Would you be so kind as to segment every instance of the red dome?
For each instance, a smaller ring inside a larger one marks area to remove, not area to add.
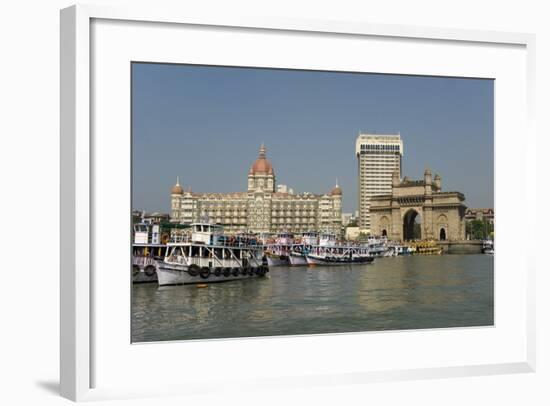
[[[337,195],[341,196],[342,194],[342,190],[339,186],[337,182],[335,186],[332,190],[331,189],[330,195]]]
[[[259,151],[259,156],[253,164],[250,169],[249,174],[263,173],[264,174],[274,174],[273,168],[269,160],[266,159],[266,147],[262,144]]]
[[[171,194],[183,194],[183,189],[179,183],[179,178],[178,176],[176,184],[171,188]]]

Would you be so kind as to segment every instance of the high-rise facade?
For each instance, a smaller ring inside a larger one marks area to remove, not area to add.
[[[356,153],[358,168],[358,196],[359,226],[362,232],[370,233],[371,229],[370,213],[369,209],[370,205],[370,199],[374,196],[391,194],[392,188],[392,175],[397,172],[401,178],[401,165],[403,153],[403,143],[399,134],[376,134],[360,133],[356,140]]]

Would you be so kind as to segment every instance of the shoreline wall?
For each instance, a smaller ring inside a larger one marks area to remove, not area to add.
[[[460,241],[437,241],[438,246],[443,247],[443,253],[448,254],[477,254],[482,253],[483,242],[479,240],[464,240]]]

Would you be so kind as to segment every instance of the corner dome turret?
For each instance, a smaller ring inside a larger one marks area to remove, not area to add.
[[[177,179],[176,183],[171,189],[171,194],[183,194],[183,189],[179,182],[179,177],[177,177]]]
[[[335,187],[331,190],[330,195],[337,196],[341,196],[342,194],[342,189],[339,187],[338,182],[337,180],[336,183]]]

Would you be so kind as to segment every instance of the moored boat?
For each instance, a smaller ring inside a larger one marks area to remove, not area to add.
[[[483,242],[482,251],[484,254],[489,255],[494,255],[494,244],[493,240],[484,240]]]
[[[271,251],[266,251],[265,255],[268,263],[268,267],[282,266],[290,265],[289,252],[279,253]]]
[[[436,241],[430,240],[423,240],[421,241],[414,241],[408,243],[410,253],[416,255],[441,255],[444,249],[435,242]]]
[[[294,242],[294,236],[290,233],[283,232],[276,235],[275,240],[269,242],[265,246],[265,254],[269,267],[280,266],[287,266],[291,263],[289,258]]]
[[[393,242],[394,243],[388,243],[386,247],[387,249],[384,255],[382,256],[388,257],[410,255],[411,253],[408,246]]]
[[[341,265],[364,264],[372,262],[374,258],[371,254],[368,244],[356,244],[352,245],[344,244],[339,244],[335,235],[330,233],[322,233],[319,238],[319,244],[312,246],[306,257],[307,261],[309,265]]]
[[[193,223],[191,227],[191,233],[173,234],[169,243],[165,259],[158,264],[157,272],[159,285],[193,284],[198,283],[223,282],[241,279],[246,279],[265,276],[269,270],[267,265],[263,262],[263,247],[256,237],[249,235],[242,235],[228,236],[224,235],[222,226],[209,223]]]
[[[349,257],[344,255],[327,255],[307,254],[307,260],[308,264],[313,265],[343,265],[364,264],[369,263],[374,261],[374,257],[370,256],[353,256]]]
[[[376,257],[381,257],[386,256],[388,250],[387,245],[387,239],[384,237],[376,237],[370,236],[372,237],[368,237],[367,242],[369,248],[369,252],[371,256]]]
[[[295,266],[302,266],[308,264],[307,259],[307,255],[310,251],[312,247],[318,243],[318,233],[314,232],[304,232],[299,239],[294,242],[296,243],[292,245],[291,250],[289,254],[289,259],[290,265]]]
[[[167,245],[169,234],[167,230],[163,230],[160,224],[155,224],[142,221],[142,222],[134,224],[133,229],[132,260],[132,283],[157,282],[157,265],[159,261],[162,261],[166,253]]]

